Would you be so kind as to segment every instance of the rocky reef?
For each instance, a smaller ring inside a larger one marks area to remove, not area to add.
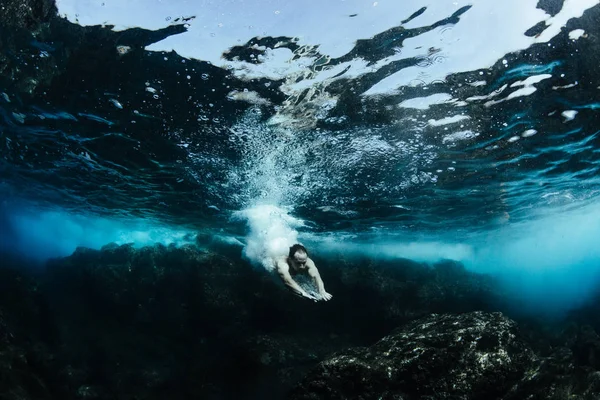
[[[44,267],[22,265],[15,259],[0,268],[0,399],[159,399],[288,398],[296,399],[387,398],[392,399],[441,398],[474,399],[562,398],[591,399],[598,395],[596,351],[600,342],[593,328],[572,322],[566,329],[550,330],[538,324],[512,321],[496,311],[506,309],[499,290],[491,278],[466,271],[459,263],[446,262],[430,265],[403,260],[387,261],[314,258],[334,299],[324,304],[296,298],[267,273],[252,266],[241,257],[241,248],[233,246],[207,249],[192,245],[178,248],[159,245],[137,249],[129,245],[106,245],[101,251],[81,248],[69,257],[49,261]],[[559,397],[568,392],[572,397]]]
[[[6,398],[15,399],[33,388],[25,379],[37,382],[35,389],[48,398],[141,398],[147,399],[160,398],[251,398],[281,398],[306,372],[329,354],[354,346],[368,345],[400,324],[433,312],[468,312],[467,304],[490,310],[495,307],[493,285],[489,278],[470,274],[454,263],[442,263],[431,266],[401,260],[386,263],[362,260],[335,262],[317,258],[325,282],[335,298],[329,303],[312,303],[295,297],[264,271],[255,268],[241,258],[240,247],[221,248],[219,252],[188,246],[181,248],[157,246],[136,249],[131,246],[108,245],[100,251],[80,248],[70,257],[52,260],[43,268],[23,268],[16,261],[2,269],[0,304],[4,350],[0,364],[10,379],[1,381]]]
[[[457,315],[431,315],[405,325],[370,347],[349,349],[330,357],[310,372],[294,390],[290,398],[295,400],[330,399],[520,399],[596,399],[600,394],[600,374],[594,369],[578,367],[574,365],[573,353],[567,347],[559,347],[550,357],[541,357],[532,350],[530,339],[520,332],[516,323],[500,313],[473,312]]]

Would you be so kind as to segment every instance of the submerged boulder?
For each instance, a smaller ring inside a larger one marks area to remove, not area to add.
[[[292,400],[326,399],[491,399],[500,398],[529,373],[535,370],[538,362],[537,357],[519,334],[515,323],[499,313],[474,312],[460,315],[432,315],[407,324],[371,347],[351,349],[334,355],[320,364],[297,386],[290,396]]]

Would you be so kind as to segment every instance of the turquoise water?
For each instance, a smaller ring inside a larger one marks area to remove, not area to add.
[[[379,258],[406,258],[427,262],[448,259],[460,261],[470,270],[497,275],[525,311],[560,313],[583,303],[598,287],[600,217],[598,172],[600,157],[598,121],[597,24],[600,8],[595,2],[568,3],[551,12],[531,2],[497,5],[482,2],[472,5],[372,4],[369,8],[357,2],[319,9],[281,4],[269,12],[244,15],[232,9],[218,22],[205,19],[222,9],[182,11],[179,3],[159,9],[160,18],[133,8],[126,12],[109,5],[100,10],[66,1],[59,5],[60,16],[47,30],[36,32],[8,31],[0,48],[6,66],[0,84],[1,249],[41,260],[70,254],[79,246],[98,248],[108,243],[193,243],[196,232],[243,245],[248,261],[261,266],[262,258],[298,239],[323,256],[338,257],[340,252]],[[113,22],[114,28],[90,27],[102,18]],[[529,29],[544,21],[545,30],[532,34]],[[184,21],[170,15],[197,15]],[[148,30],[124,30],[135,25]]]

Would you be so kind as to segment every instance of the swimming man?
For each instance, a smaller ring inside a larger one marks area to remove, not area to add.
[[[322,300],[327,301],[331,299],[332,295],[326,292],[321,278],[319,272],[314,263],[308,256],[306,248],[298,243],[290,247],[288,256],[279,258],[275,260],[275,265],[277,272],[285,285],[295,293],[296,295],[316,301]],[[292,277],[298,274],[306,274],[311,277],[318,291],[318,297],[305,291]]]

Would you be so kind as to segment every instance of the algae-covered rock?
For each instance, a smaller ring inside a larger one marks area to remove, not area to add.
[[[474,312],[460,315],[434,315],[409,323],[370,347],[353,349],[339,353],[323,362],[309,374],[291,395],[291,399],[486,399],[498,398],[522,378],[530,368],[536,367],[537,358],[520,336],[515,323],[499,313]]]

